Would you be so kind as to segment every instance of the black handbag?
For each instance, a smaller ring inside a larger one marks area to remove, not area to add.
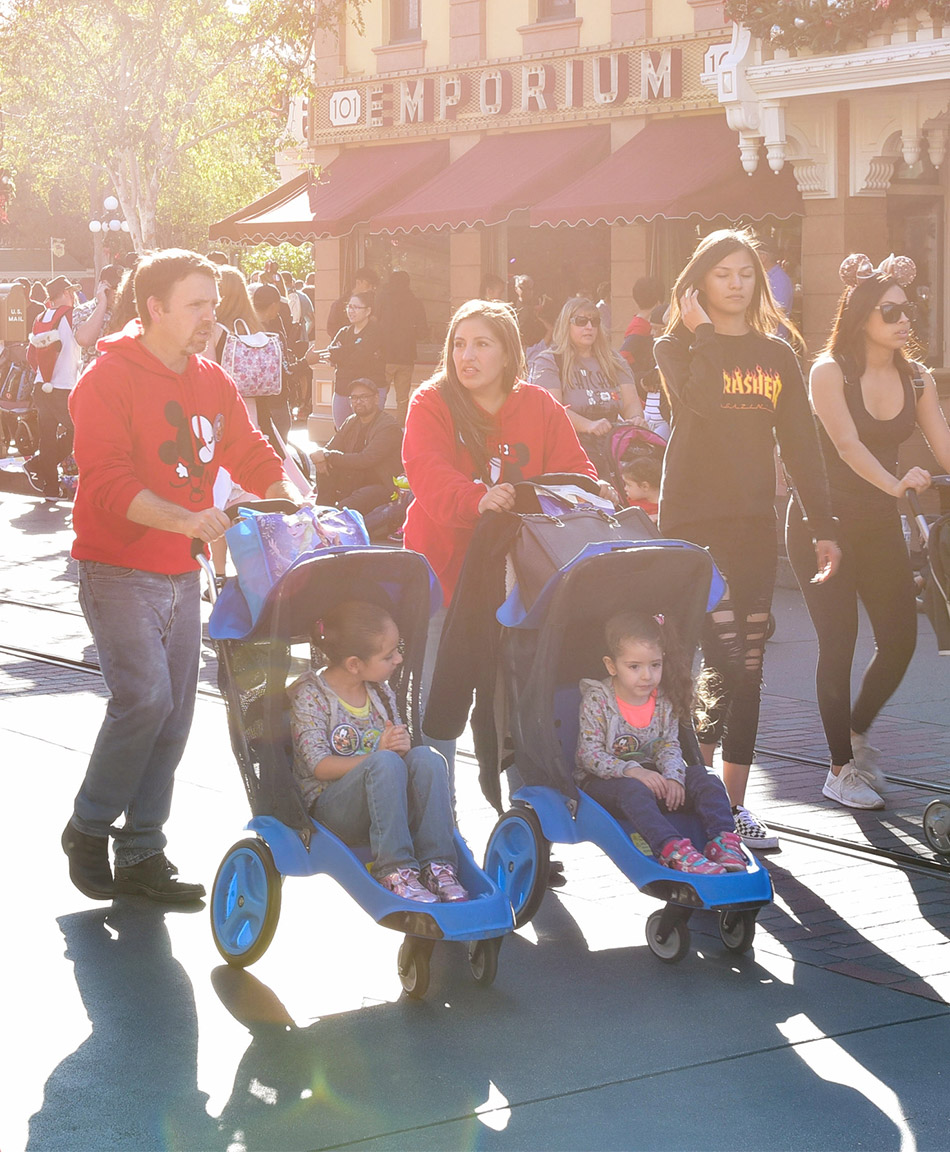
[[[522,523],[510,554],[512,564],[524,607],[530,608],[549,579],[573,559],[588,545],[608,541],[637,541],[658,539],[660,534],[650,518],[641,508],[627,508],[613,514],[586,504],[555,515],[539,514],[521,514]]]

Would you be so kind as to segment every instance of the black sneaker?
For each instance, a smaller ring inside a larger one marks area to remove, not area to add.
[[[174,903],[194,902],[205,897],[205,888],[200,884],[190,884],[179,880],[177,868],[165,857],[164,853],[159,852],[134,865],[116,867],[114,889],[116,895],[137,895],[161,902]]]
[[[77,830],[70,821],[62,834],[61,843],[69,861],[69,875],[73,885],[89,898],[110,900],[114,892],[114,882],[109,863],[108,837],[93,836]]]

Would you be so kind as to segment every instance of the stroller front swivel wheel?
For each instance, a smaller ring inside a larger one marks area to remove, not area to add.
[[[548,877],[550,846],[543,834],[538,816],[531,808],[511,809],[500,817],[492,832],[486,849],[484,870],[508,899],[512,907],[515,927],[519,928],[530,921],[538,911],[546,889]]]
[[[215,877],[210,905],[212,933],[219,952],[229,965],[245,968],[263,955],[272,940],[280,914],[282,878],[277,871],[269,848],[265,842],[256,838],[242,840],[234,845],[224,857]]]
[[[397,964],[400,981],[405,992],[411,999],[422,999],[427,992],[430,978],[430,960],[435,941],[413,936],[406,936],[399,950]]]
[[[501,936],[488,939],[478,940],[470,943],[468,953],[471,970],[477,984],[487,987],[493,983],[497,974],[498,962],[498,957],[502,941]]]
[[[950,854],[950,804],[942,800],[934,800],[926,807],[923,818],[923,828],[926,839],[930,847],[936,852],[942,854]]]
[[[756,928],[756,911],[723,909],[719,915],[719,934],[724,945],[728,950],[738,953],[744,953],[752,946]]]
[[[676,917],[671,920],[669,914],[670,908],[656,911],[649,916],[646,925],[646,939],[651,952],[664,962],[671,964],[678,963],[688,953],[690,946],[690,931],[685,917]]]

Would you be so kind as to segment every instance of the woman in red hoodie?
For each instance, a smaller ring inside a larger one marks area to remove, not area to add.
[[[441,582],[444,606],[451,600],[478,517],[487,512],[513,510],[515,500],[514,483],[549,473],[580,473],[596,480],[597,472],[582,449],[565,410],[546,389],[525,382],[526,368],[517,320],[511,307],[502,301],[471,300],[458,309],[450,323],[439,371],[411,399],[403,442],[404,467],[414,498],[407,513],[403,544],[426,557]],[[428,695],[447,608],[435,612],[430,623],[421,689],[424,701]],[[423,735],[427,743],[446,757],[454,806],[454,740],[434,739]]]
[[[440,579],[446,605],[451,599],[474,527],[483,512],[511,510],[514,505],[514,483],[548,473],[578,473],[596,479],[596,472],[580,445],[563,406],[543,388],[526,383],[524,357],[515,315],[509,305],[499,301],[472,300],[461,306],[451,320],[439,370],[413,397],[408,413],[403,446],[404,467],[414,499],[408,510],[404,535],[405,547],[423,553]]]

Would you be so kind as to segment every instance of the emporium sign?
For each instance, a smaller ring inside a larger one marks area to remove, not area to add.
[[[582,118],[585,111],[592,115],[639,106],[674,104],[684,101],[707,103],[708,93],[699,86],[700,66],[694,66],[684,88],[684,48],[666,45],[662,47],[588,54],[583,56],[509,62],[496,66],[426,73],[406,77],[380,78],[345,87],[324,88],[312,106],[314,128],[324,139],[338,129],[342,139],[362,129],[402,128],[410,131],[462,122],[494,123],[531,118],[531,122]],[[691,56],[700,65],[707,45],[702,43]]]

